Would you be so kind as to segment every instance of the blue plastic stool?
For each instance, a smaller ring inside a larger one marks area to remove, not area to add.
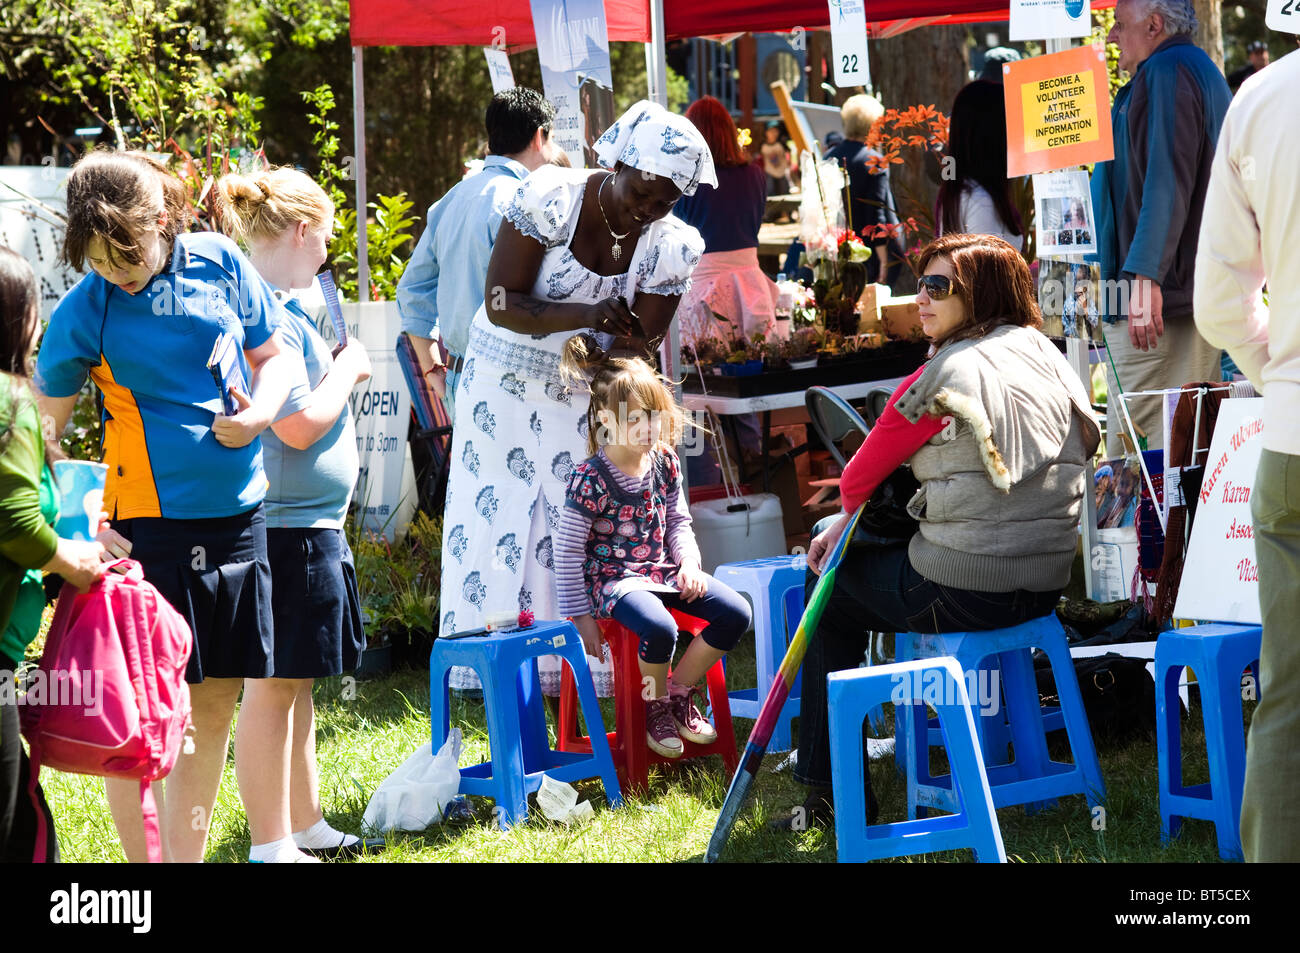
[[[509,826],[527,817],[527,795],[540,787],[543,774],[565,782],[596,776],[602,778],[608,804],[613,807],[622,805],[621,791],[604,730],[593,730],[591,753],[560,752],[551,749],[535,659],[544,655],[559,655],[573,668],[584,719],[589,727],[604,726],[581,639],[571,621],[547,621],[522,629],[476,637],[436,639],[430,658],[431,716],[433,750],[437,752],[449,734],[448,676],[453,665],[474,668],[482,682],[492,759],[484,764],[461,768],[459,793],[490,797],[496,802],[498,826]]]
[[[976,728],[960,667],[953,658],[934,658],[834,672],[828,676],[829,732],[838,862],[853,862],[971,847],[980,862],[1005,862],[1006,858],[986,771],[979,750]],[[862,725],[869,711],[888,700],[896,703],[925,700],[938,710],[943,737],[955,778],[955,814],[872,826],[865,824],[866,810]]]
[[[750,689],[731,690],[728,694],[733,716],[756,719],[779,668],[802,612],[806,570],[806,556],[800,555],[766,558],[719,565],[712,575],[739,593],[748,596],[752,606],[758,686]],[[768,748],[771,752],[788,751],[792,746],[791,721],[800,714],[801,678],[797,676],[789,697],[778,717]],[[793,589],[798,590],[798,610],[787,628],[787,594]]]
[[[960,671],[978,679],[980,670],[992,671],[995,664],[1000,665],[1001,698],[1005,700],[1007,723],[1015,759],[1007,764],[1003,736],[983,729],[988,717],[975,717],[995,806],[1028,805],[1030,810],[1052,805],[1058,796],[1082,793],[1093,808],[1105,800],[1104,783],[1063,627],[1054,613],[1009,628],[979,632],[928,634],[906,633],[897,637],[896,654],[900,661],[939,656],[954,656]],[[949,776],[930,777],[928,744],[918,745],[917,738],[928,738],[928,724],[923,705],[905,706],[899,725],[906,753],[909,818],[930,807],[953,811],[957,803]],[[1047,749],[1045,719],[1036,684],[1031,649],[1038,646],[1048,655],[1060,700],[1061,713],[1075,760],[1074,764],[1052,761]]]
[[[975,711],[975,716],[981,722],[981,737],[985,754],[985,765],[1005,763],[1007,746],[1012,742],[1011,730],[1003,708],[999,707],[997,714],[985,714],[980,710]],[[1045,731],[1049,733],[1066,728],[1064,715],[1060,706],[1043,705],[1041,709]],[[942,745],[942,737],[937,718],[930,718],[928,724],[928,742],[931,747]],[[899,745],[895,751],[895,761],[900,774],[906,775],[905,753]],[[895,730],[897,735],[901,736],[900,724],[901,712],[895,711]],[[995,662],[994,667],[999,671],[999,685],[1001,678],[1000,666]]]
[[[1259,660],[1263,630],[1256,624],[1207,624],[1161,632],[1156,640],[1155,665],[1159,795],[1162,844],[1179,834],[1183,817],[1214,821],[1220,856],[1226,860],[1243,860],[1239,824],[1245,773],[1245,733],[1243,729],[1242,673]],[[1194,669],[1199,687],[1209,767],[1210,782],[1186,787],[1182,782],[1179,685],[1184,666]]]

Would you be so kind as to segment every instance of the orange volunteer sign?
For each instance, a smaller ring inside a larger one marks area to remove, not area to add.
[[[1105,54],[1103,48],[1087,45],[1003,65],[1008,137],[1008,177],[1052,171],[1114,158]]]

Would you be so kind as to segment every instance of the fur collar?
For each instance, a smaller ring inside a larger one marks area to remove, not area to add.
[[[994,487],[1007,494],[1011,487],[1011,478],[1002,456],[993,439],[992,425],[984,408],[979,401],[945,388],[940,388],[932,398],[927,408],[928,413],[937,417],[951,415],[966,422],[972,429],[984,468]]]

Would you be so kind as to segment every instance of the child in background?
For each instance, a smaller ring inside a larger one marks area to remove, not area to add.
[[[781,124],[777,121],[769,121],[764,132],[765,139],[760,148],[767,180],[767,192],[768,196],[789,194],[791,190],[790,173],[791,161],[790,152],[781,137]]]
[[[262,436],[264,465],[269,483],[266,502],[267,541],[272,577],[272,603],[276,635],[273,685],[285,698],[292,724],[288,825],[298,849],[322,857],[348,856],[383,847],[383,838],[366,840],[335,830],[324,820],[319,799],[312,690],[315,678],[336,676],[356,670],[365,642],[353,558],[342,528],[360,467],[349,398],[355,386],[371,376],[366,348],[353,337],[335,357],[300,304],[286,292],[311,286],[326,257],[326,247],[334,225],[334,206],[322,189],[303,172],[281,167],[248,176],[227,175],[218,180],[223,230],[246,245],[252,263],[288,311],[280,332],[298,381],[287,402],[295,411],[277,420]]]
[[[638,635],[640,668],[647,696],[647,746],[664,757],[680,757],[684,739],[707,744],[717,735],[692,700],[705,673],[736,644],[751,622],[747,602],[732,589],[703,572],[681,484],[680,463],[672,447],[680,437],[683,417],[666,382],[641,359],[613,358],[596,365],[588,414],[588,450],[595,455],[576,467],[568,486],[554,545],[560,613],[572,617],[589,654],[600,658],[602,635],[596,620],[610,617]],[[693,640],[669,678],[668,668],[679,632],[670,608],[709,622],[702,634]]]

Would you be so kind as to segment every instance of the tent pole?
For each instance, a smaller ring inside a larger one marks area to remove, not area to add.
[[[358,289],[358,301],[370,301],[370,281],[368,260],[367,219],[366,162],[364,85],[363,72],[363,47],[353,46],[352,53],[354,99],[354,150],[356,154],[352,172],[356,181],[356,206]]]
[[[662,106],[667,107],[666,48],[663,0],[650,0],[651,28],[650,42],[645,45],[648,98]],[[680,349],[680,331],[678,322],[675,318],[671,323],[660,348],[661,364],[665,377],[676,382]],[[682,389],[680,384],[675,384],[676,398],[680,403]]]
[[[663,0],[650,0],[651,30],[651,41],[645,46],[648,98],[666,108],[668,104],[666,85],[666,47],[664,9]]]
[[[1094,558],[1106,556],[1106,550],[1098,546],[1097,525],[1097,512],[1094,489],[1094,468],[1091,458],[1085,464],[1085,488],[1081,526],[1081,547],[1083,558],[1085,593],[1088,598],[1105,600],[1110,594],[1100,590],[1101,579],[1099,571],[1102,567],[1094,567]],[[1090,352],[1091,348],[1087,338],[1067,338],[1067,360],[1078,375],[1087,393],[1092,394]],[[1066,38],[1048,38],[1046,42],[1046,52],[1051,53],[1061,52],[1073,46],[1073,40]]]

